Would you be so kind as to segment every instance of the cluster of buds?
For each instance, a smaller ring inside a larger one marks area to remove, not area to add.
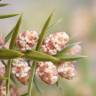
[[[38,39],[38,33],[35,31],[27,31],[25,32],[21,32],[18,37],[16,43],[19,49],[22,51],[30,50],[35,46]]]
[[[5,73],[5,67],[0,60],[0,76],[1,78],[4,77]]]
[[[61,77],[65,77],[64,78],[69,80],[75,77],[76,76],[76,72],[73,62],[65,62],[61,63],[58,67],[58,73]]]
[[[44,41],[42,46],[42,50],[46,53],[50,54],[51,55],[56,55],[57,53],[58,52],[63,50],[65,46],[68,42],[69,41],[69,37],[66,32],[56,32],[58,33],[54,33],[48,36]]]
[[[66,79],[70,79],[69,80],[73,78],[74,76],[75,78],[76,73],[75,68],[73,63],[75,62],[64,62],[64,61],[60,64],[57,66],[51,62],[49,61],[42,62],[44,61],[40,62],[38,62],[38,65],[36,69],[36,75],[43,81],[48,84],[53,84],[57,82],[59,77],[60,76]],[[45,54],[46,53],[50,55],[55,55],[59,52],[63,50],[66,46],[69,40],[69,35],[65,32],[56,32],[58,33],[53,33],[48,36],[43,42],[42,46],[42,50]],[[27,61],[23,59],[19,58],[21,59],[14,59],[12,63],[12,72],[21,83],[26,84],[28,82],[30,74],[30,71],[31,69]],[[38,35],[36,31],[27,31],[25,32],[21,32],[17,38],[16,43],[16,44],[21,51],[31,50],[36,44],[38,39]],[[73,55],[79,54],[81,50],[81,46],[78,44],[69,49],[68,54]],[[2,71],[1,68],[0,69],[0,70],[3,76],[6,73],[4,73],[5,71],[4,70],[5,66],[0,63],[0,67],[1,67],[2,67]],[[0,37],[0,49],[3,44],[4,44],[4,40]]]
[[[4,40],[2,36],[0,36],[0,48],[3,48],[4,44]]]
[[[74,78],[76,75],[75,67],[74,66],[72,62],[64,62],[60,64],[59,65],[59,66],[54,65],[52,62],[48,61],[44,62],[38,62],[38,65],[36,70],[36,74],[41,80],[50,85],[53,84],[55,84],[58,80],[59,76],[63,77],[64,78],[69,80]]]
[[[24,84],[27,82],[28,82],[29,77],[30,73],[30,69],[31,69],[27,62],[28,61],[24,61],[26,60],[19,58],[21,59],[17,59],[13,60],[12,65],[12,73],[16,76],[18,80]]]
[[[38,62],[38,65],[36,71],[36,75],[40,77],[40,79],[44,81],[45,83],[49,84],[53,84],[57,82],[58,78],[58,74],[56,66],[51,62],[49,61],[50,62],[45,61],[47,62]]]
[[[48,84],[53,84],[57,82],[58,81],[58,77],[60,76],[64,78],[69,80],[74,78],[76,76],[76,72],[74,64],[74,60],[73,62],[69,61],[65,62],[64,61],[57,66],[51,62],[47,61],[45,62],[39,62],[36,70],[36,74],[41,78],[41,80]],[[58,33],[54,33],[50,35],[43,41],[42,48],[43,52],[44,52],[50,55],[56,55],[58,51],[59,52],[62,51],[66,46],[67,42],[68,44],[69,38],[69,37],[67,33],[63,32],[56,32]],[[81,46],[78,44],[75,45],[71,48],[69,49],[68,54],[73,55],[79,54],[81,51]]]
[[[4,84],[0,84],[0,96],[6,96],[6,86]],[[16,88],[12,86],[10,90],[10,96],[20,96],[19,93]]]
[[[75,55],[80,54],[82,48],[81,47],[79,43],[73,46],[73,47],[69,49],[68,54],[71,55]]]

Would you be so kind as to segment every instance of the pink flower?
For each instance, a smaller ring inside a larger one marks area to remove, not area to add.
[[[36,74],[39,78],[40,77],[41,80],[50,85],[51,84],[55,84],[57,82],[58,78],[58,74],[56,66],[51,62],[45,61],[47,62],[38,62],[38,66],[36,70]]]
[[[76,55],[80,54],[80,53],[82,49],[80,45],[81,44],[77,44],[71,48],[68,53],[68,54],[72,55]]]
[[[61,63],[58,67],[58,74],[62,77],[66,79],[70,79],[69,80],[75,77],[76,75],[76,73],[74,65],[73,66],[72,62],[65,62]]]
[[[38,39],[38,33],[35,31],[27,31],[25,32],[21,32],[18,37],[16,42],[19,49],[22,51],[30,50],[35,46]]]
[[[21,59],[17,59],[13,60],[12,67],[12,72],[17,78],[19,80],[23,83],[26,83],[29,77],[30,69],[31,69],[27,62],[23,59],[19,58]]]
[[[46,53],[50,54],[51,55],[56,55],[57,53],[58,52],[63,50],[66,44],[67,42],[68,44],[69,38],[69,37],[66,32],[56,32],[58,33],[54,33],[48,36],[44,41],[42,46],[42,50]]]

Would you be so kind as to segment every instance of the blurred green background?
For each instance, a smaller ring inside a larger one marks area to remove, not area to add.
[[[70,34],[70,38],[74,38],[74,40],[79,41],[81,41],[83,46],[83,54],[87,55],[89,57],[84,60],[78,62],[80,62],[77,66],[78,75],[77,76],[74,80],[68,81],[64,79],[60,79],[59,84],[59,88],[56,87],[56,85],[52,86],[47,86],[40,85],[40,89],[42,92],[42,94],[39,94],[35,87],[33,91],[34,92],[34,96],[58,96],[96,96],[96,0],[2,0],[1,3],[7,3],[11,4],[9,6],[0,8],[0,14],[19,13],[23,14],[23,20],[22,25],[20,30],[22,31],[27,30],[37,30],[39,33],[46,19],[50,13],[54,10],[55,10],[55,13],[52,20],[51,24],[55,24],[53,23],[58,22],[56,25],[51,28],[50,27],[49,33],[52,32],[65,31],[69,33]],[[0,34],[2,34],[4,36],[12,29],[16,22],[18,18],[18,17],[13,18],[5,19],[0,20]]]

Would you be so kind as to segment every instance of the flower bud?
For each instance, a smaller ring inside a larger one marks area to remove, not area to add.
[[[14,61],[13,59],[12,68],[12,72],[17,78],[19,80],[24,84],[28,82],[30,70],[31,69],[28,64],[24,59],[15,59]]]
[[[50,85],[53,84],[55,84],[57,82],[58,78],[58,74],[56,66],[51,62],[45,61],[47,62],[38,62],[38,65],[36,70],[36,74],[39,78],[40,77],[41,80]]]
[[[21,32],[18,37],[16,42],[17,44],[17,45],[21,51],[31,50],[36,44],[36,43],[38,39],[38,33],[35,31],[27,31],[25,32]]]
[[[70,49],[68,53],[68,54],[72,55],[76,55],[80,54],[80,53],[82,49],[80,45],[78,44],[77,44],[71,48]]]
[[[65,45],[69,40],[69,37],[66,32],[56,32],[58,33],[54,33],[48,36],[44,41],[42,46],[42,50],[46,53],[50,54],[51,55],[56,55],[58,51],[62,51],[64,49]]]
[[[73,66],[72,62],[64,62],[58,66],[58,74],[62,77],[69,80],[74,78],[76,75],[76,73],[74,65]]]

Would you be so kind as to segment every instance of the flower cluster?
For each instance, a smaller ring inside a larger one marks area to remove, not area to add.
[[[46,62],[48,61],[44,62],[38,62],[38,66],[36,70],[37,77],[38,75],[41,79],[42,80],[48,84],[53,84],[57,82],[58,78],[58,74],[56,66],[51,62]]]
[[[36,69],[37,77],[38,75],[41,79],[42,80],[46,83],[49,84],[53,84],[57,82],[59,77],[60,76],[64,78],[69,80],[75,77],[76,76],[76,72],[74,62],[70,61],[64,62],[64,61],[59,64],[58,65],[57,67],[56,64],[51,63],[53,62],[47,61],[45,62],[38,62],[37,71]],[[43,41],[42,48],[43,52],[44,52],[51,55],[55,55],[59,52],[63,50],[66,46],[67,42],[68,44],[69,38],[69,37],[67,33],[65,32],[56,32],[58,33],[54,33],[50,35]],[[79,54],[81,52],[81,48],[80,44],[77,44],[75,45],[71,48],[69,50],[67,54],[74,55]]]
[[[75,55],[80,54],[82,48],[81,48],[80,44],[78,44],[74,45],[71,49],[69,49],[67,54],[71,55]]]
[[[75,77],[76,76],[76,72],[73,62],[65,62],[61,63],[58,67],[58,73],[60,76],[65,78],[69,80]]]
[[[51,34],[44,40],[42,47],[42,48],[44,52],[49,54],[52,55],[56,55],[57,53],[58,52],[63,50],[66,44],[69,40],[69,37],[66,32],[59,32]]]
[[[36,75],[43,81],[48,84],[53,84],[57,82],[59,77],[60,76],[64,78],[69,80],[73,78],[73,76],[74,78],[76,74],[75,65],[74,67],[74,62],[70,61],[64,62],[66,61],[62,61],[59,65],[58,63],[58,66],[50,61],[40,61],[42,62],[37,62]],[[65,32],[58,32],[50,34],[47,38],[45,38],[42,44],[41,48],[43,52],[50,55],[55,55],[59,53],[57,52],[62,52],[62,51],[66,46],[69,40],[69,35]],[[29,65],[29,64],[25,59],[21,59],[21,58],[19,59],[14,59],[12,62],[12,74],[14,74],[19,81],[24,84],[26,84],[28,82],[30,75],[31,65]],[[28,50],[32,50],[36,44],[38,39],[38,33],[35,31],[28,31],[24,32],[21,32],[18,36],[16,40],[16,44],[19,49],[23,52],[27,51]],[[75,45],[68,50],[67,54],[72,55],[80,54],[81,51],[81,47],[79,43]],[[5,67],[0,61],[0,73],[3,73],[0,76],[1,78],[5,73],[4,74],[5,70]],[[3,45],[4,47],[4,41],[0,36],[0,49]]]
[[[13,59],[12,66],[12,72],[17,78],[19,80],[23,83],[26,84],[24,83],[28,82],[28,80],[30,72],[30,68],[27,62],[28,61],[26,61],[23,59],[15,59],[14,61]]]
[[[25,32],[21,32],[18,37],[16,42],[19,49],[22,51],[30,50],[35,46],[38,39],[38,33],[35,31],[27,31]]]
[[[32,47],[33,49],[36,44],[38,39],[38,33],[35,31],[24,31],[26,32],[21,32],[18,36],[16,40],[16,44],[19,49],[24,52],[28,50],[32,50]],[[24,84],[26,84],[28,82],[30,74],[30,70],[31,68],[28,63],[28,62],[23,59],[15,59],[17,60],[13,60],[12,66],[13,64],[12,69],[12,73],[15,74],[15,75],[19,81],[23,83]]]
[[[36,74],[41,80],[50,85],[51,84],[55,84],[58,80],[59,76],[61,76],[61,77],[69,80],[74,78],[76,76],[76,72],[74,64],[71,62],[64,62],[60,64],[57,66],[51,62],[49,61],[45,61],[47,62],[38,62],[38,65],[36,70]]]

